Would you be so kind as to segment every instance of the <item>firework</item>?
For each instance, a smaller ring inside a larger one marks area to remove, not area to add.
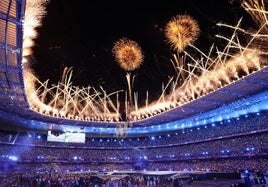
[[[268,13],[267,12],[265,9],[265,6],[268,6],[268,1],[260,0],[261,1],[253,0],[241,0],[241,4],[244,9],[250,14],[253,19],[258,25],[262,25],[266,23],[267,21],[264,15]],[[268,31],[267,25],[266,28]]]
[[[140,67],[144,58],[141,49],[137,43],[126,38],[122,38],[115,43],[113,50],[116,60],[121,67],[127,71],[126,75],[130,105],[128,103],[127,92],[125,92],[125,109],[126,123],[119,123],[116,127],[116,137],[126,137],[128,129],[132,127],[131,121],[141,120],[167,111],[176,107],[181,106],[212,92],[234,81],[238,81],[256,70],[260,70],[267,65],[267,61],[263,60],[267,55],[266,51],[262,51],[251,44],[260,38],[266,42],[268,37],[265,28],[268,28],[267,10],[265,10],[266,0],[241,0],[245,9],[249,12],[261,28],[255,33],[249,33],[240,27],[240,22],[235,26],[223,24],[216,24],[234,30],[233,35],[229,37],[227,36],[215,35],[228,43],[222,52],[213,46],[207,55],[191,44],[198,38],[200,32],[197,22],[187,15],[176,16],[167,24],[165,32],[167,38],[174,49],[179,52],[172,62],[179,72],[186,72],[187,76],[182,80],[183,85],[177,77],[173,83],[173,76],[165,87],[163,84],[162,92],[158,100],[148,103],[148,91],[146,98],[146,103],[144,107],[138,107],[137,102],[139,93],[135,93],[135,107],[133,107],[132,90],[132,82],[135,77],[131,78],[132,71]],[[50,86],[48,80],[44,82],[39,81],[31,69],[30,62],[25,57],[32,54],[32,47],[35,45],[34,40],[38,35],[36,28],[41,25],[41,18],[46,14],[45,7],[47,0],[28,0],[26,8],[23,37],[23,51],[22,55],[23,71],[26,95],[31,109],[44,115],[75,120],[106,122],[118,122],[122,120],[119,99],[118,95],[122,90],[107,94],[105,90],[101,87],[101,91],[97,91],[94,87],[77,87],[72,84],[72,69],[65,69],[61,80],[58,84]],[[248,37],[250,42],[245,46],[241,46],[241,42],[237,36],[237,31],[241,32]],[[201,54],[201,58],[197,59],[183,50],[189,45],[197,52]],[[192,62],[186,68],[183,63],[186,56]],[[214,59],[210,54],[214,54],[214,50],[219,55]],[[113,103],[113,96],[116,96],[116,103]],[[169,89],[173,90],[169,94],[165,91]],[[229,53],[235,49],[237,49],[235,53]],[[196,68],[199,73],[195,74]],[[192,70],[189,68],[191,64]]]
[[[198,38],[200,31],[198,24],[191,16],[187,15],[179,15],[172,17],[172,18],[167,24],[165,28],[165,34],[168,40],[168,42],[175,51],[182,52],[185,48],[185,47],[191,43],[192,43]]]
[[[120,38],[115,44],[112,50],[116,60],[120,66],[122,68],[127,71],[132,71],[140,67],[144,57],[141,49],[139,45],[134,41],[130,40],[126,38]]]

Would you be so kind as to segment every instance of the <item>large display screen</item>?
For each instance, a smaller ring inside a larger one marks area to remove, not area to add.
[[[75,143],[85,143],[85,133],[83,132],[53,132],[50,130],[49,129],[47,136],[47,141],[58,142]]]

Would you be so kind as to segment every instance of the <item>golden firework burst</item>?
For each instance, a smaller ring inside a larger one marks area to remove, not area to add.
[[[167,24],[165,28],[165,34],[168,40],[168,42],[174,50],[177,50],[178,52],[182,52],[185,48],[189,44],[194,42],[198,37],[200,33],[200,30],[197,21],[192,18],[191,16],[187,15],[179,15],[172,17],[170,21]]]
[[[122,68],[127,71],[132,71],[140,67],[140,66],[143,61],[144,57],[140,46],[134,41],[130,40],[126,38],[120,38],[115,44],[112,50],[116,60],[120,66]]]

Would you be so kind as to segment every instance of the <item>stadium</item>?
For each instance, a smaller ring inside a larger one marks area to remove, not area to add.
[[[204,37],[196,19],[186,14],[176,15],[169,20],[165,20],[161,32],[166,38],[172,52],[170,57],[166,57],[173,68],[173,75],[167,77],[158,90],[152,90],[153,95],[148,94],[148,86],[155,86],[149,80],[149,85],[143,85],[138,76],[139,71],[146,66],[150,52],[144,52],[136,41],[123,37],[115,42],[110,51],[118,65],[117,68],[126,84],[122,87],[109,83],[111,89],[102,85],[81,86],[77,80],[74,67],[64,66],[59,80],[52,83],[37,72],[49,73],[42,68],[36,71],[35,58],[40,28],[44,19],[50,15],[49,10],[56,1],[38,0],[1,0],[0,5],[0,132],[0,186],[127,186],[266,186],[268,171],[268,57],[268,23],[267,0],[243,0],[231,1],[243,10],[248,21],[246,27],[241,18],[234,24],[216,23],[220,27],[227,31],[215,35],[223,46],[210,46],[204,51],[199,48],[198,37]],[[60,46],[54,46],[53,50],[60,50]]]

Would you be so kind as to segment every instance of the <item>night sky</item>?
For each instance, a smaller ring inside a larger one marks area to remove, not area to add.
[[[135,80],[133,90],[138,91],[139,95],[139,100],[144,103],[146,92],[148,90],[151,101],[160,96],[162,84],[166,84],[171,76],[177,75],[170,61],[174,52],[169,46],[165,37],[164,30],[166,23],[174,16],[181,14],[187,14],[192,16],[199,24],[201,31],[200,38],[193,44],[206,53],[214,42],[219,48],[223,45],[214,34],[223,34],[224,30],[215,25],[220,22],[230,24],[236,24],[242,16],[245,21],[245,26],[252,25],[249,15],[245,11],[240,5],[238,1],[220,0],[168,0],[164,2],[156,1],[153,3],[143,1],[139,3],[138,1],[124,1],[123,3],[111,4],[111,2],[102,0],[95,1],[75,0],[51,0],[47,7],[47,14],[42,21],[43,25],[38,29],[39,33],[34,50],[34,63],[32,67],[39,79],[43,81],[49,79],[51,84],[59,82],[61,78],[64,67],[73,67],[73,76],[72,80],[74,85],[86,87],[90,85],[97,89],[100,85],[109,93],[118,90],[127,90],[127,85],[125,77],[126,72],[118,65],[113,56],[112,52],[112,48],[117,40],[123,37],[136,41],[142,49],[145,58],[140,68],[131,73],[135,76]],[[190,49],[186,48],[193,55],[197,55]]]

